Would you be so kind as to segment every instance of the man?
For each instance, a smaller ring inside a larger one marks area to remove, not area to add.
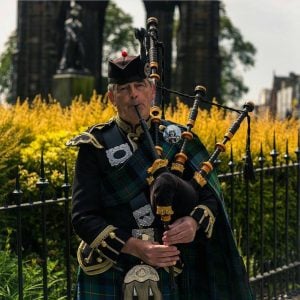
[[[108,78],[109,76],[108,96],[112,104],[116,107],[117,115],[107,123],[95,125],[85,132],[69,141],[68,145],[80,146],[77,160],[73,188],[72,222],[76,233],[83,240],[77,252],[80,266],[75,299],[192,299],[235,300],[252,299],[248,281],[239,255],[235,246],[224,210],[216,175],[212,173],[206,187],[197,190],[189,183],[197,166],[207,158],[207,151],[196,136],[188,144],[186,153],[188,158],[182,179],[169,172],[166,166],[153,173],[154,181],[149,181],[149,168],[153,166],[153,160],[151,144],[141,126],[141,117],[147,125],[150,135],[154,136],[154,127],[151,121],[150,110],[155,94],[155,87],[147,77],[146,69],[139,56],[127,56],[109,61]],[[176,143],[164,138],[163,132],[159,131],[158,136],[159,143],[163,151],[163,161],[170,165],[179,151],[182,141]],[[156,213],[156,209],[166,197],[172,200],[171,206],[174,211],[169,226],[165,227],[161,219]],[[161,119],[161,130],[177,125]],[[184,131],[183,126],[178,126],[176,130]]]

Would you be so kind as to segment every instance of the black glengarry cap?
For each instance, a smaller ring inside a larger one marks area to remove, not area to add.
[[[113,60],[109,60],[108,67],[108,83],[117,84],[123,84],[135,81],[140,81],[144,79],[148,76],[148,71],[147,64],[143,63],[139,56],[124,56]]]

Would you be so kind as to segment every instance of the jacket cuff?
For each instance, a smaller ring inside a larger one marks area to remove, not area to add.
[[[115,264],[121,251],[121,250],[127,241],[131,236],[131,234],[129,234],[111,225],[108,225],[103,231],[99,233],[99,234],[90,245],[91,248],[97,248],[99,252],[99,254]]]
[[[199,225],[199,229],[202,229],[205,233],[207,238],[211,238],[215,221],[215,217],[211,210],[206,206],[204,205],[199,205],[195,207],[194,207],[193,211],[190,214],[190,216],[194,218],[198,224]]]

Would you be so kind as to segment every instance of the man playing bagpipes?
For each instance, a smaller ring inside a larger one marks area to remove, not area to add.
[[[160,120],[159,131],[153,120],[158,118],[149,113],[156,91],[154,82],[149,77],[149,67],[140,56],[127,56],[124,52],[122,57],[109,61],[108,70],[108,97],[117,110],[116,116],[106,123],[92,126],[85,132],[70,140],[67,145],[79,146],[73,186],[72,205],[72,223],[75,231],[82,241],[78,250],[79,271],[75,299],[185,299],[240,300],[253,299],[244,266],[236,247],[227,218],[216,174],[212,170],[202,188],[195,188],[193,177],[199,165],[208,159],[208,153],[196,135],[192,135],[185,147],[186,160],[184,169],[180,176],[171,170],[171,166],[183,143],[182,133],[187,131],[185,127],[165,120]],[[154,147],[151,138],[156,139],[160,147]]]

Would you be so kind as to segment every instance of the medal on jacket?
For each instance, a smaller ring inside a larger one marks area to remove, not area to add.
[[[106,150],[106,155],[111,166],[117,166],[123,163],[127,160],[132,156],[132,152],[128,143],[123,143],[125,144],[122,144]]]

